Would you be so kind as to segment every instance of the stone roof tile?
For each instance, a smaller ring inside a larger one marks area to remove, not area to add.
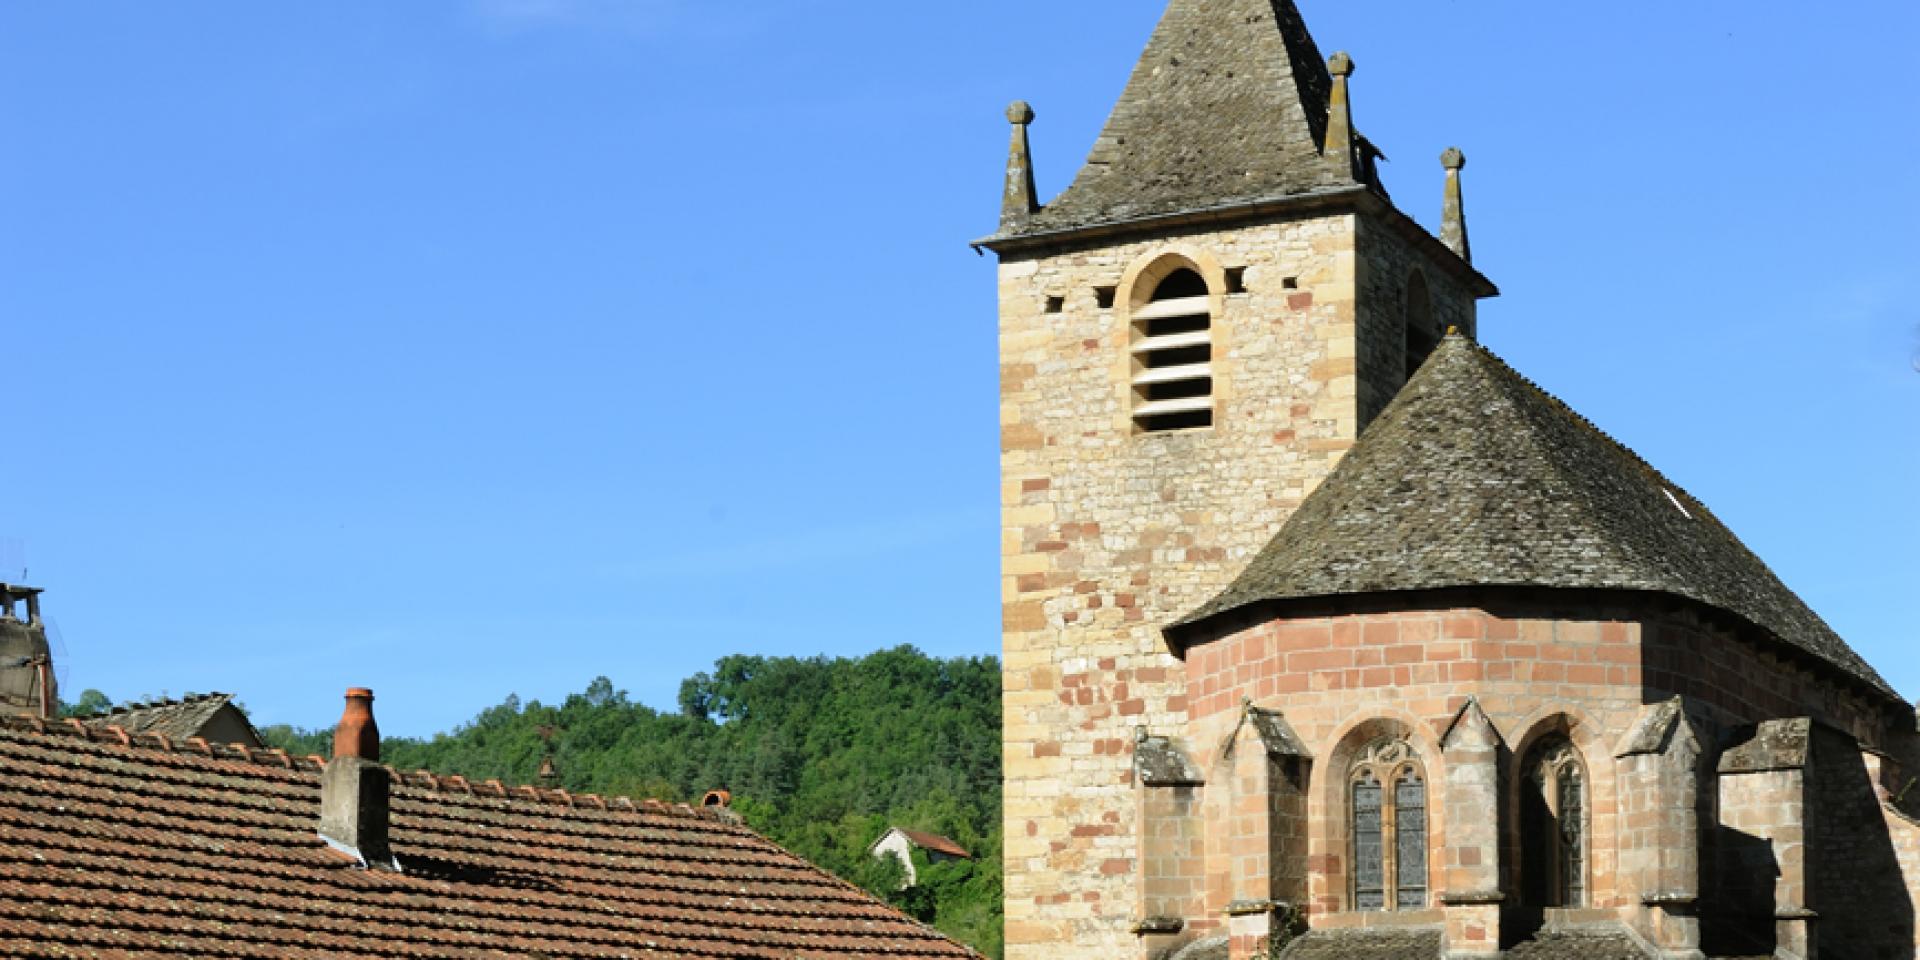
[[[1332,81],[1326,64],[1292,0],[1172,0],[1078,177],[1066,191],[1031,217],[1016,234],[1037,234],[1355,187],[1354,170],[1371,170],[1370,155],[1344,165],[1325,161],[1322,154]],[[1363,138],[1355,138],[1357,155],[1373,151]]]
[[[1438,960],[1443,954],[1443,933],[1439,928],[1375,929],[1360,929],[1312,931],[1293,941],[1279,956],[1284,960]]]
[[[1226,590],[1167,631],[1177,649],[1199,623],[1232,610],[1268,602],[1453,588],[1498,586],[1635,591],[1672,595],[1732,614],[1896,701],[1899,694],[1698,500],[1479,345],[1456,334],[1447,339],[1273,539]]]

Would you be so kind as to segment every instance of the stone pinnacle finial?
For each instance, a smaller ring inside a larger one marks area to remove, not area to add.
[[[1346,183],[1358,180],[1351,106],[1349,96],[1349,79],[1354,71],[1353,59],[1342,50],[1328,59],[1328,67],[1333,83],[1329,101],[1329,113],[1323,154],[1337,183]]]
[[[1026,101],[1016,101],[1008,107],[1007,116],[1013,127],[1012,139],[1004,189],[1001,222],[1002,232],[1010,232],[1025,226],[1032,214],[1038,211],[1037,192],[1032,167],[1028,128],[1037,115]]]
[[[1472,258],[1465,216],[1461,172],[1466,162],[1465,154],[1456,147],[1450,147],[1441,155],[1441,161],[1447,172],[1440,239],[1464,261],[1471,264]]]

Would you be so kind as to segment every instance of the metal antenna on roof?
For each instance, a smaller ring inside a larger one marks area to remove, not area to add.
[[[52,666],[52,670],[56,695],[68,689],[69,672],[68,665],[68,649],[57,621],[50,617],[43,617],[45,634]]]

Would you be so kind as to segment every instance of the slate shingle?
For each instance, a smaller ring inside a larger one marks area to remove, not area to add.
[[[1173,0],[1080,173],[1068,189],[1029,220],[1017,234],[1039,234],[1354,187],[1353,169],[1370,170],[1369,163],[1338,165],[1321,157],[1332,81],[1324,60],[1292,0]],[[1372,149],[1357,139],[1356,151]]]
[[[1264,602],[1479,586],[1647,591],[1691,600],[1739,617],[1897,701],[1899,694],[1698,500],[1479,345],[1451,334],[1276,536],[1225,591],[1167,631],[1179,648],[1197,625],[1225,612]]]
[[[1290,944],[1281,954],[1282,960],[1438,960],[1443,954],[1443,932],[1437,928],[1398,929],[1356,929],[1309,932]]]

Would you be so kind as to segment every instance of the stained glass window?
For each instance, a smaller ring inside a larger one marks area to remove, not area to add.
[[[1395,819],[1398,907],[1402,909],[1418,909],[1426,906],[1427,864],[1427,835],[1425,786],[1418,776],[1408,771],[1395,787]]]
[[[1584,786],[1579,766],[1575,761],[1559,771],[1559,823],[1562,875],[1562,888],[1568,905],[1580,905],[1584,900],[1585,857],[1584,852]]]
[[[1585,904],[1587,860],[1586,848],[1586,795],[1583,763],[1576,748],[1564,734],[1546,738],[1528,752],[1525,767],[1528,792],[1523,798],[1525,840],[1523,862],[1525,899],[1536,906],[1575,907]]]
[[[1384,825],[1381,785],[1367,773],[1353,787],[1354,826],[1355,894],[1356,908],[1360,910],[1380,910],[1385,908]]]
[[[1428,855],[1427,802],[1423,775],[1411,747],[1403,740],[1387,739],[1372,743],[1355,762],[1351,772],[1352,805],[1353,909],[1364,911],[1425,908],[1428,897]]]

